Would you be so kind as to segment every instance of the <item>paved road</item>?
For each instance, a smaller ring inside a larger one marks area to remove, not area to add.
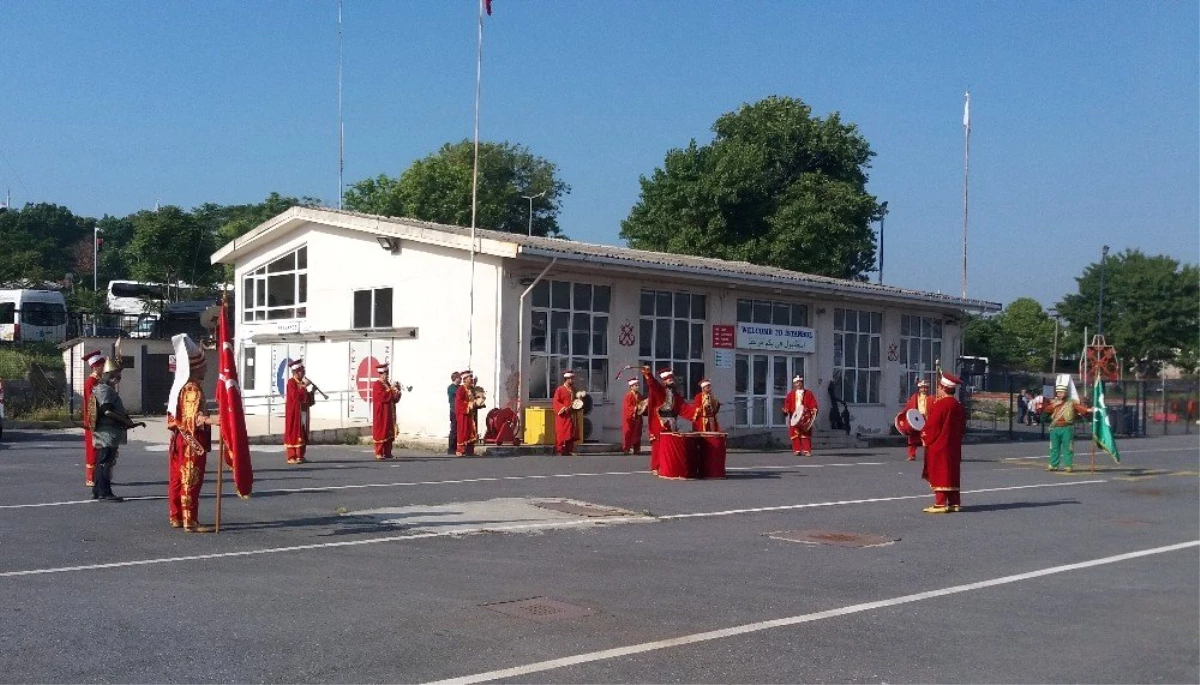
[[[642,459],[616,456],[455,459],[414,452],[397,463],[376,463],[361,446],[315,448],[311,465],[288,467],[279,451],[256,452],[256,495],[244,501],[226,494],[221,535],[186,534],[166,526],[164,448],[153,443],[130,444],[118,467],[115,490],[131,499],[121,504],[91,503],[82,484],[78,436],[11,431],[0,451],[0,682],[420,682],[440,680],[532,682],[1192,682],[1200,681],[1200,526],[1196,435],[1126,441],[1124,465],[1101,459],[1097,473],[1047,474],[1041,444],[969,446],[963,471],[965,512],[936,516],[920,513],[930,498],[915,465],[897,448],[839,451],[800,461],[785,453],[737,453],[725,481],[685,482],[651,478]],[[784,531],[822,531],[836,540],[873,535],[888,544],[866,547],[803,544],[769,536]],[[583,516],[535,505],[560,499],[621,509],[616,516]],[[200,511],[210,522],[214,503],[210,481]],[[543,597],[523,612],[514,601]]]

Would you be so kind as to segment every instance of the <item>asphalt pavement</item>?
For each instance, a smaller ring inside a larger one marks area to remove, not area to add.
[[[968,445],[963,466],[964,512],[931,516],[920,511],[932,500],[917,463],[905,461],[902,448],[847,449],[798,458],[783,452],[730,454],[727,480],[675,481],[650,477],[644,456],[454,458],[413,451],[392,462],[376,462],[364,446],[314,447],[308,465],[288,466],[280,447],[255,448],[255,494],[242,501],[225,483],[220,534],[188,534],[167,526],[165,444],[132,442],[121,455],[113,487],[124,503],[92,502],[85,487],[78,434],[6,431],[0,464],[0,682],[564,682],[1007,682],[1199,682],[1200,671],[1200,438],[1194,435],[1122,441],[1123,464],[1099,454],[1090,473],[1087,443],[1078,441],[1075,473],[1047,473],[1043,443]],[[202,522],[214,520],[213,458],[201,505]]]

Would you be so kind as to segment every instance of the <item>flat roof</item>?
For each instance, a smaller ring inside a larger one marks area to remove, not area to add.
[[[588,243],[558,238],[538,237],[476,228],[474,249],[478,253],[516,259],[522,258],[545,262],[553,259],[670,276],[708,279],[726,284],[742,284],[848,297],[857,297],[985,313],[998,312],[1003,308],[999,303],[853,280],[828,277],[749,263]],[[218,249],[211,257],[212,263],[236,264],[237,260],[308,223],[325,225],[466,251],[471,250],[471,229],[405,218],[379,216],[326,208],[293,207]]]

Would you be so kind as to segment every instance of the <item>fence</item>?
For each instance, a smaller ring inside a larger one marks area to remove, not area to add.
[[[111,314],[96,315],[72,313],[67,316],[67,331],[66,336],[68,340],[83,337],[129,338],[138,339],[170,339],[174,334],[185,333],[198,341],[211,337],[212,332],[204,328],[197,313],[178,315],[169,313],[162,317],[146,315]]]
[[[1129,380],[1104,383],[1105,396],[1114,433],[1119,437],[1139,437],[1178,434],[1189,434],[1200,431],[1200,378]],[[1056,376],[1015,373],[963,375],[965,387],[963,402],[968,418],[968,432],[989,433],[1014,439],[1045,437],[1047,427],[1045,418],[1034,411],[1022,410],[1019,399],[1023,390],[1030,399],[1045,393],[1052,396]],[[1078,376],[1074,377],[1081,400],[1092,405],[1092,387],[1083,387]],[[1082,437],[1090,435],[1090,423],[1085,420],[1076,424],[1076,433]]]

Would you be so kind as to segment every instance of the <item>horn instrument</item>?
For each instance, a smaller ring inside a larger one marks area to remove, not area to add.
[[[323,399],[328,400],[328,395],[323,391],[310,379],[306,375],[303,379],[303,384],[310,386],[313,390],[321,395]]]

